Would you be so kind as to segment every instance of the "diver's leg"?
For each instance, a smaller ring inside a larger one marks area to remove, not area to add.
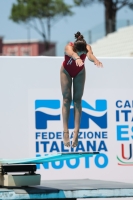
[[[64,134],[64,145],[66,146],[70,146],[69,134],[68,125],[69,116],[70,110],[70,106],[72,99],[71,89],[72,83],[72,79],[68,73],[64,68],[62,65],[60,72],[60,78],[62,94],[63,98],[62,111],[63,122]]]
[[[74,131],[73,142],[72,146],[74,147],[77,146],[78,142],[78,135],[80,126],[80,122],[82,109],[81,102],[83,94],[85,81],[85,68],[83,68],[83,70],[77,74],[77,75],[73,80],[73,95],[74,111],[74,119],[75,127]]]

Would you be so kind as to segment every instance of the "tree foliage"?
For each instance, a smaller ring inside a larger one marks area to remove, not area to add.
[[[73,0],[75,4],[75,5],[80,6],[87,6],[92,4],[93,3],[100,2],[98,3],[103,3],[103,4],[105,8],[105,26],[106,34],[111,33],[109,32],[114,32],[116,29],[116,17],[117,11],[124,7],[124,6],[128,6],[129,8],[133,9],[133,0]]]
[[[71,15],[73,14],[71,10],[71,8],[72,6],[65,3],[64,2],[63,0],[17,0],[15,4],[14,3],[11,10],[10,19],[13,21],[20,24],[21,23],[27,24],[31,27],[35,29],[43,38],[46,42],[46,40],[50,40],[50,32],[52,24],[52,22],[54,23],[59,19],[64,16]],[[38,22],[40,23],[40,27],[38,26]],[[47,29],[47,33],[46,35],[46,30],[44,29]]]

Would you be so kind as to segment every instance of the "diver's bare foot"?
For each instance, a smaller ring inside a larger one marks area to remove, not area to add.
[[[72,144],[72,146],[73,148],[77,146],[78,144],[78,135],[79,131],[74,131],[73,139]]]
[[[69,131],[67,130],[68,131],[63,131],[63,140],[64,144],[66,147],[70,147],[70,142],[69,135]]]

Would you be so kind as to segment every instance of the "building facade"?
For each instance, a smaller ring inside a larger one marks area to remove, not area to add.
[[[51,43],[48,45],[45,43],[41,41],[37,40],[30,40],[30,42],[29,42],[26,40],[19,40],[3,41],[2,36],[0,39],[0,55],[5,56],[43,56],[41,55],[50,56],[55,56],[56,54],[56,47],[55,49],[56,44],[55,43]]]

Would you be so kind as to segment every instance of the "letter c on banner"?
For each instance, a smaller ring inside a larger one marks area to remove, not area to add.
[[[116,107],[121,108],[122,106],[123,105],[118,105],[118,103],[123,103],[121,102],[123,101],[119,100],[117,101],[116,102]]]

